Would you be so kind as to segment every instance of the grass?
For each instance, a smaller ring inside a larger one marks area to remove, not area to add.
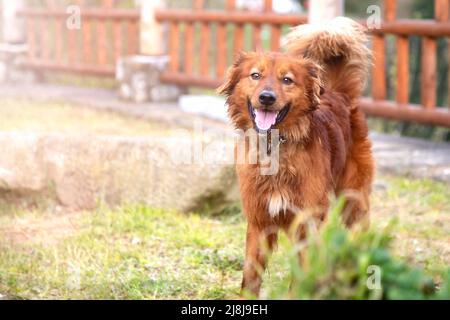
[[[150,209],[142,206],[125,206],[117,210],[102,209],[76,219],[79,229],[76,233],[67,238],[55,242],[48,239],[43,242],[23,244],[2,242],[0,246],[0,291],[13,298],[104,299],[164,299],[175,298],[186,299],[194,297],[212,299],[235,297],[238,292],[237,284],[242,266],[240,243],[243,241],[244,227],[241,220],[234,217],[226,217],[218,219],[206,218],[195,214],[187,215]],[[47,234],[50,238],[55,235]]]
[[[447,184],[425,179],[414,179],[399,177],[384,177],[379,180],[375,187],[375,191],[372,198],[372,216],[373,224],[379,228],[386,226],[393,217],[399,221],[393,232],[394,239],[393,252],[410,262],[425,267],[430,273],[450,265],[450,189]]]
[[[54,101],[52,102],[47,101],[43,102],[33,101],[26,99],[10,99],[0,98],[0,131],[15,131],[39,133],[47,133],[60,132],[68,134],[80,134],[115,135],[136,136],[161,134],[169,131],[168,127],[160,123],[156,123],[141,119],[126,117],[110,112],[93,110],[88,108],[78,107],[67,103]]]
[[[32,209],[18,205],[13,208],[5,204],[0,204],[0,294],[17,299],[219,299],[238,298],[243,262],[243,250],[245,230],[245,222],[240,214],[233,213],[215,217],[205,214],[184,214],[153,209],[137,205],[126,205],[116,209],[100,208],[94,212],[82,213],[67,213],[61,208],[56,207],[45,210],[39,207]],[[383,230],[394,217],[399,221],[393,228],[394,242],[390,245],[393,254],[412,266],[423,267],[437,282],[442,281],[441,271],[450,264],[449,250],[450,240],[449,236],[450,192],[445,184],[431,181],[385,176],[380,178],[375,186],[372,215],[374,230]],[[286,278],[290,271],[289,251],[291,246],[286,236],[281,236],[279,249],[274,253],[270,261],[268,271],[265,275],[263,292],[266,297],[275,297],[272,288],[286,292],[288,284]]]

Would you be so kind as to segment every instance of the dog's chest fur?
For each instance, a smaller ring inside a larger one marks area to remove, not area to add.
[[[310,148],[306,150],[301,146],[285,145],[280,146],[279,167],[276,174],[267,176],[261,175],[258,166],[247,167],[242,171],[246,173],[244,177],[244,183],[248,192],[256,197],[260,207],[272,218],[274,218],[287,212],[295,212],[309,205],[313,204],[313,200],[309,199],[309,195],[313,193],[325,193],[325,187],[322,182],[323,179],[318,179],[313,173],[319,173],[326,171],[326,163],[320,162],[314,160],[315,156],[314,148]]]

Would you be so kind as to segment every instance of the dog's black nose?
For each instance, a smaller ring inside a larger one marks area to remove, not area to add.
[[[276,96],[274,92],[266,90],[262,91],[259,97],[259,101],[262,105],[267,106],[269,106],[275,103],[276,99]]]

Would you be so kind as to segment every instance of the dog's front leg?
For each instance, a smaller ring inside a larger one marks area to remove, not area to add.
[[[277,233],[275,232],[269,233],[265,230],[261,228],[254,223],[249,222],[247,227],[246,250],[243,279],[242,284],[242,290],[243,292],[247,291],[257,296],[259,295],[262,280],[262,276],[265,270],[267,261],[267,256],[276,244],[277,238]]]

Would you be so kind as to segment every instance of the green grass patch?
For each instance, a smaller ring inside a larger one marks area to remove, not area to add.
[[[193,214],[187,215],[150,209],[142,206],[129,206],[114,211],[102,209],[83,218],[81,229],[77,235],[65,239],[52,246],[32,244],[9,244],[3,241],[0,246],[0,292],[11,298],[30,299],[38,298],[51,299],[164,299],[175,298],[180,299],[197,298],[216,299],[237,297],[242,263],[244,226],[240,218],[232,217],[217,219],[212,219]]]
[[[45,209],[44,201],[39,205],[4,201],[0,206],[0,294],[17,299],[229,299],[238,298],[242,273],[246,225],[236,204],[218,214],[184,214],[153,209],[138,205],[125,205],[116,209],[100,208],[92,212],[80,213],[66,213],[63,208],[52,205]],[[445,271],[449,265],[450,193],[445,184],[428,180],[381,176],[375,185],[372,200],[372,229],[367,233],[348,232],[339,225],[332,224],[310,240],[309,265],[301,270],[293,263],[296,251],[286,235],[281,235],[278,249],[272,256],[263,283],[263,297],[272,298],[421,298],[434,298],[435,283],[440,288],[445,288],[446,278]],[[382,280],[383,291],[365,290],[368,265],[379,265],[387,277]],[[398,222],[391,224],[392,218]]]

